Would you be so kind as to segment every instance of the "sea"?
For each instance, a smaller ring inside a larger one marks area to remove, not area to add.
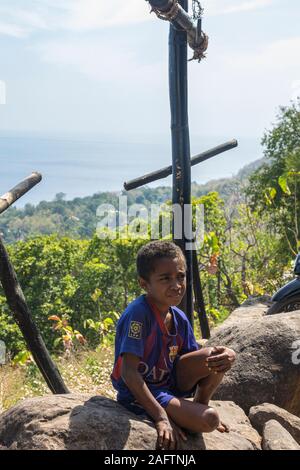
[[[171,145],[169,136],[149,137],[121,138],[93,135],[63,135],[4,132],[0,132],[0,196],[5,193],[34,171],[42,173],[42,181],[25,195],[16,202],[14,206],[22,207],[27,203],[36,204],[43,200],[52,201],[57,193],[64,193],[67,200],[77,197],[91,196],[96,193],[109,191],[122,192],[124,182],[128,181],[171,164]],[[260,139],[255,137],[221,136],[208,137],[198,136],[191,136],[191,157],[236,137],[239,143],[238,148],[229,151],[210,160],[192,167],[192,180],[200,184],[215,179],[230,177],[234,175],[244,166],[262,157],[262,149],[260,145]],[[149,187],[166,186],[171,186],[172,180],[171,176],[150,184]]]

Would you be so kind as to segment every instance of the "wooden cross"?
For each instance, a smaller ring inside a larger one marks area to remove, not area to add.
[[[172,198],[173,204],[180,204],[182,211],[182,227],[185,215],[185,204],[191,204],[191,166],[237,146],[237,142],[233,141],[194,157],[191,161],[190,154],[190,148],[187,103],[187,41],[194,51],[194,57],[200,61],[206,48],[207,38],[201,30],[201,20],[195,25],[187,13],[188,9],[188,0],[148,0],[159,16],[171,22],[169,42],[169,69],[170,91],[172,147],[172,168],[168,167],[125,184],[127,190],[146,184],[149,180],[153,181],[173,173],[173,193]],[[0,235],[0,279],[10,308],[16,321],[22,332],[27,345],[33,356],[35,361],[51,391],[56,394],[69,392],[55,364],[51,358],[38,329],[34,322],[6,249]],[[193,287],[199,316],[201,329],[203,338],[208,338],[210,334],[203,298],[196,254],[195,250],[186,250],[186,242],[192,242],[183,235],[182,239],[173,239],[182,248],[187,260],[187,290],[181,306],[193,326]],[[35,172],[0,198],[0,214],[4,211],[33,187],[41,181],[41,174]]]
[[[191,165],[198,163],[218,154],[237,146],[236,140],[195,157],[191,161],[190,148],[188,112],[187,44],[194,50],[194,59],[202,60],[208,44],[208,37],[203,33],[201,18],[198,18],[197,24],[188,14],[188,0],[148,0],[153,10],[159,18],[170,21],[169,46],[169,87],[171,114],[172,160],[172,166],[144,176],[124,184],[125,189],[129,190],[166,176],[172,173],[173,177],[172,190],[172,205],[179,204],[181,207],[181,227],[184,227],[184,220],[191,229],[192,223],[190,210],[186,214],[186,206],[191,205]],[[180,307],[186,314],[193,328],[193,289],[195,296],[196,304],[203,338],[209,338],[210,334],[201,285],[196,252],[186,247],[194,240],[188,239],[183,229],[181,238],[176,238],[174,231],[174,220],[173,222],[173,240],[183,250],[187,263],[187,286],[185,295],[181,303]]]

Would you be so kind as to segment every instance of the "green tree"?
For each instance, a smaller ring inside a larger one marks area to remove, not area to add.
[[[50,236],[40,236],[29,240],[25,242],[19,242],[12,246],[9,246],[9,253],[14,266],[21,286],[34,319],[42,332],[44,340],[49,348],[52,349],[55,336],[48,318],[51,315],[57,315],[69,318],[73,313],[70,305],[70,301],[78,287],[78,283],[77,279],[80,268],[82,255],[87,242],[68,239],[68,238],[52,235]]]
[[[96,236],[90,241],[78,240],[52,235],[37,237],[24,241],[9,246],[9,253],[23,291],[34,320],[40,330],[48,348],[53,351],[58,345],[57,335],[49,318],[56,316],[67,323],[72,330],[82,332],[87,338],[92,346],[98,346],[100,339],[106,335],[107,331],[101,336],[87,324],[85,320],[90,320],[89,325],[100,323],[102,329],[109,325],[109,333],[126,305],[141,292],[136,278],[135,267],[136,251],[146,241],[135,239],[102,239]],[[13,354],[24,349],[24,342],[20,333],[7,306],[3,291],[0,289],[0,339],[4,340]],[[103,293],[98,297],[97,292]]]
[[[267,215],[270,226],[281,237],[281,255],[287,263],[291,255],[295,255],[299,249],[300,215],[300,99],[288,107],[281,107],[276,123],[270,131],[266,132],[262,141],[266,162],[250,178],[249,185],[247,192],[252,208],[257,210],[261,216]]]

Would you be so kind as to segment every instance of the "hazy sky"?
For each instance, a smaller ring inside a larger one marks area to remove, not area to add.
[[[144,0],[0,0],[0,53],[1,59],[0,78],[6,87],[6,104],[0,105],[0,130],[73,133],[90,132],[114,137],[140,140],[169,135],[168,67],[167,60],[168,24],[149,14],[149,4]],[[274,119],[279,105],[287,105],[300,91],[300,0],[203,0],[204,14],[203,27],[210,38],[207,60],[189,63],[190,134],[200,137],[218,136],[259,138]],[[3,83],[0,87],[0,98],[3,93]]]

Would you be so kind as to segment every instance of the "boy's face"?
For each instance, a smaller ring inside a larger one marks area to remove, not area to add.
[[[186,289],[186,268],[184,259],[178,257],[173,259],[169,258],[163,258],[158,260],[155,264],[155,270],[150,275],[148,281],[144,279],[140,278],[139,279],[141,287],[146,291],[148,296],[161,308],[166,308],[180,304]]]

